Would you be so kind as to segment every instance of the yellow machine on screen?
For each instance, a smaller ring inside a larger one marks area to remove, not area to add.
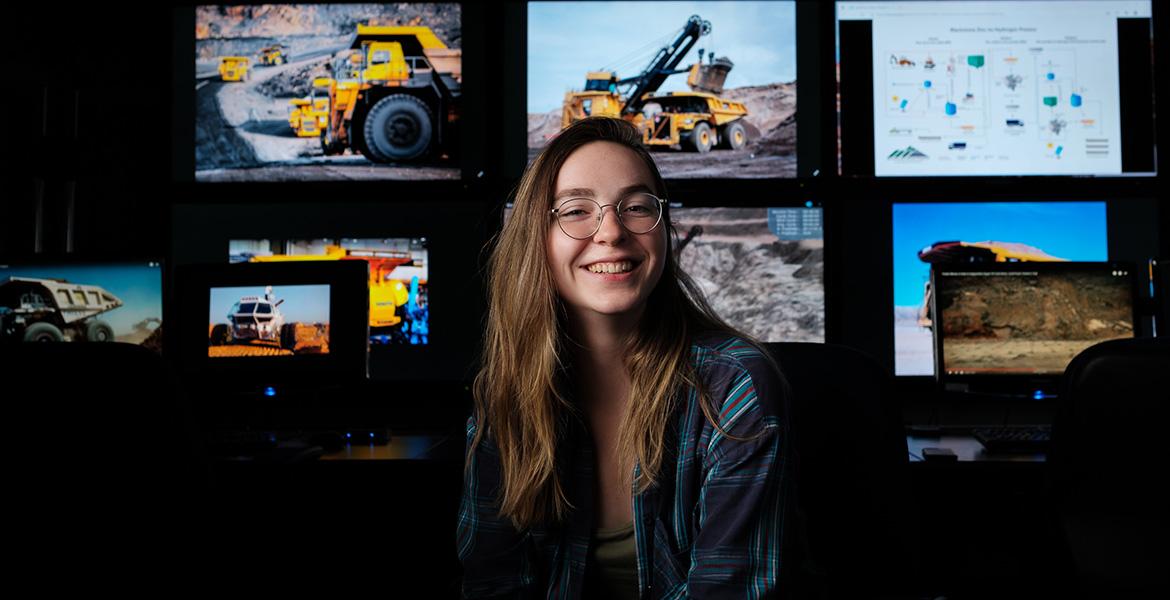
[[[291,262],[308,261],[363,260],[369,264],[369,325],[371,329],[397,326],[403,321],[398,309],[407,303],[409,298],[409,288],[405,282],[388,277],[399,266],[413,264],[413,258],[409,252],[401,251],[347,249],[334,245],[328,245],[323,255],[288,255],[256,256],[248,258],[250,262]],[[419,280],[420,285],[426,285],[426,280]]]
[[[638,75],[623,79],[611,71],[594,71],[587,73],[584,90],[567,92],[562,105],[562,129],[580,120],[593,116],[605,116],[625,119],[639,128],[643,136],[643,143],[650,146],[680,146],[686,150],[704,153],[714,148],[740,149],[747,143],[747,134],[742,122],[748,111],[745,104],[720,97],[726,77],[734,64],[724,57],[704,63],[701,49],[698,62],[685,69],[675,69],[700,37],[710,32],[711,24],[695,15],[690,17],[682,32],[670,45],[661,49],[650,64]],[[655,93],[669,75],[688,73],[688,86],[694,91]],[[626,95],[622,89],[631,89]]]
[[[287,63],[287,48],[281,44],[275,44],[261,49],[259,56],[259,64],[266,66],[277,66]]]
[[[451,145],[461,92],[461,50],[448,48],[429,27],[359,25],[350,43],[350,51],[332,64],[334,76],[329,89],[328,115],[321,138],[322,149],[327,156],[341,154],[348,149],[375,162],[384,163],[419,159]]]
[[[244,81],[248,81],[249,66],[250,62],[247,57],[235,56],[228,56],[226,57],[221,57],[218,70],[222,80],[226,82]]]
[[[310,96],[303,98],[295,98],[289,101],[289,124],[298,137],[318,137],[328,124],[330,99],[330,92],[334,81],[330,78],[318,78],[313,81],[313,86]]]

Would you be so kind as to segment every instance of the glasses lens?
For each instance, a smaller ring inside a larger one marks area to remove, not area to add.
[[[558,207],[557,214],[559,225],[566,234],[572,237],[582,239],[591,236],[597,227],[597,217],[600,207],[595,201],[585,198],[572,198],[565,201]]]
[[[619,215],[623,225],[633,233],[646,233],[653,229],[657,224],[661,216],[660,202],[655,196],[648,194],[636,194],[623,200],[619,206]]]

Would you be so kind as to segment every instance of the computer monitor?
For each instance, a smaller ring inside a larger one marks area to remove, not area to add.
[[[950,265],[1011,262],[1100,261],[1109,260],[1105,201],[1061,202],[938,202],[894,203],[892,207],[892,259],[895,376],[934,376],[935,358],[929,309],[931,296],[930,269],[932,265]]]
[[[194,89],[183,86],[184,93],[193,94],[193,145],[194,181],[434,180],[460,178],[460,133],[462,86],[462,16],[460,3],[206,5],[194,7]]]
[[[162,262],[151,260],[110,262],[40,262],[0,263],[0,341],[96,342],[111,341],[138,344],[157,352],[162,352],[163,317]]]
[[[372,346],[395,344],[404,345],[426,345],[429,339],[429,261],[426,238],[359,239],[355,238],[284,240],[230,240],[229,245],[229,263],[244,263],[353,260],[366,262],[369,266],[369,312],[370,342]]]
[[[994,377],[1001,381],[1026,381],[1037,378],[1058,379],[1074,356],[1090,346],[1108,340],[1135,337],[1135,299],[1136,272],[1131,264],[1115,262],[1041,262],[1029,263],[936,264],[932,269],[932,308],[939,379],[947,383],[976,384]]]
[[[563,127],[592,115],[624,118],[641,128],[645,145],[658,150],[653,157],[666,179],[753,178],[796,178],[796,1],[747,1],[643,2],[529,2],[527,16],[527,141],[529,162]]]
[[[755,207],[671,205],[670,215],[678,236],[674,246],[679,264],[697,283],[716,312],[730,324],[764,342],[825,342],[824,240],[822,207],[816,202],[808,201],[795,206]]]
[[[367,377],[367,337],[366,286],[368,265],[360,261],[331,261],[255,264],[186,265],[176,271],[179,306],[178,357],[182,372],[200,385],[219,381],[211,387],[228,392],[241,392],[292,383],[323,387],[360,383]]]
[[[969,2],[903,1],[837,1],[841,171],[844,175],[909,176],[1098,176],[1153,175],[1155,171],[1151,4],[1150,0],[1050,1],[1001,1]]]

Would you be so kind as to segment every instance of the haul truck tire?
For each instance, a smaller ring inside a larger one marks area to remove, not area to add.
[[[746,144],[747,138],[745,130],[742,124],[736,120],[724,126],[721,134],[719,147],[725,149],[736,150],[740,149]]]
[[[45,322],[38,322],[27,327],[24,332],[23,339],[26,342],[61,342],[65,340],[62,331],[53,324]]]
[[[700,122],[694,127],[686,141],[685,146],[694,151],[701,153],[709,152],[713,144],[713,136],[710,126],[705,122]]]
[[[424,155],[430,146],[433,131],[432,120],[429,107],[419,99],[413,96],[402,94],[395,94],[382,99],[368,112],[364,125],[365,140],[371,152],[382,162],[410,160]]]
[[[85,340],[91,342],[110,342],[114,341],[114,333],[111,326],[103,321],[94,320],[87,324],[85,328]]]
[[[214,346],[225,345],[231,342],[232,337],[230,328],[227,325],[219,324],[214,326],[210,334],[209,345]]]
[[[296,346],[296,323],[283,324],[279,333],[279,343],[280,347],[286,350],[293,351]]]

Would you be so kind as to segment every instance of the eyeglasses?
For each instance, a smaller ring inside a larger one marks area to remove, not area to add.
[[[573,239],[587,239],[595,235],[601,226],[605,206],[614,206],[616,215],[621,225],[629,232],[635,234],[643,234],[652,231],[661,220],[665,200],[648,193],[636,193],[624,198],[616,204],[601,204],[590,198],[576,197],[564,200],[557,208],[551,209],[551,213],[555,215],[559,226],[564,233]]]

